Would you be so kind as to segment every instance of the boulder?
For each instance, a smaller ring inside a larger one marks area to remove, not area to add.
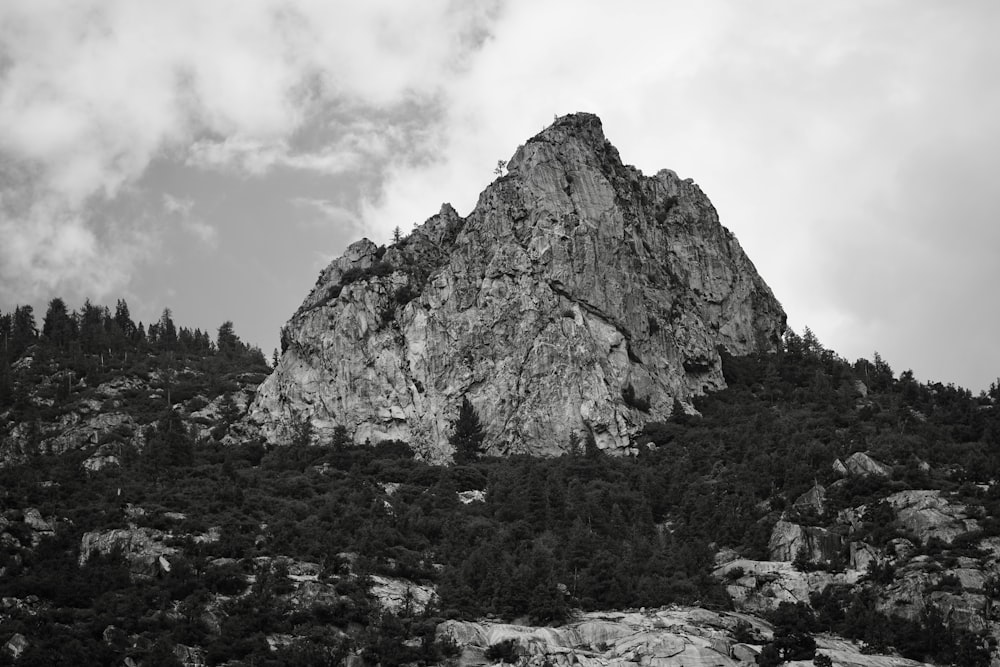
[[[421,613],[436,596],[435,590],[432,586],[420,585],[404,579],[392,578],[373,574],[370,578],[371,586],[370,591],[379,607],[383,610],[398,614],[408,607],[415,613]]]
[[[165,571],[164,562],[169,563],[169,558],[178,554],[177,549],[164,543],[169,535],[161,531],[149,528],[132,526],[128,528],[86,532],[81,539],[79,562],[82,567],[96,553],[107,555],[117,551],[123,555],[128,563],[132,574],[140,576],[155,576]]]
[[[791,562],[796,560],[803,554],[809,563],[828,563],[838,558],[842,547],[842,537],[824,528],[800,525],[782,520],[775,523],[768,547],[771,560]]]
[[[115,455],[95,454],[82,461],[83,468],[89,472],[94,473],[109,467],[119,467],[121,462],[119,457]]]
[[[52,523],[44,519],[38,509],[34,508],[27,508],[24,512],[24,523],[36,533],[42,535],[48,535],[53,534],[55,529]]]
[[[979,529],[979,524],[975,519],[969,518],[964,505],[951,503],[943,496],[941,490],[905,490],[888,496],[886,500],[895,510],[897,518],[904,528],[925,543],[930,539],[935,537],[949,544],[957,537]]]
[[[739,610],[755,613],[774,611],[782,602],[808,604],[812,593],[820,592],[829,585],[852,585],[858,582],[863,573],[855,570],[833,573],[824,571],[802,572],[795,569],[790,562],[764,561],[736,559],[713,571],[713,576],[726,583],[726,589]]]
[[[115,412],[99,413],[101,412],[83,411],[76,422],[46,441],[46,447],[50,448],[53,453],[60,453],[73,449],[78,449],[101,444],[110,436],[115,433],[127,433],[130,439],[137,429],[137,425],[128,414]]]
[[[878,563],[885,558],[878,549],[864,542],[851,541],[849,545],[849,568],[863,572],[867,572],[873,563]]]
[[[205,667],[207,664],[205,656],[205,651],[201,648],[177,643],[174,647],[174,655],[183,667]]]
[[[820,516],[824,514],[826,509],[826,488],[817,483],[809,490],[794,500],[793,505],[793,509],[801,511],[808,511]]]
[[[474,502],[485,502],[486,498],[486,493],[482,490],[469,490],[458,492],[458,498],[461,503],[466,504],[470,504]]]
[[[19,633],[14,633],[4,645],[4,651],[10,655],[16,661],[28,647],[29,643],[25,636]]]
[[[874,476],[886,478],[890,477],[892,473],[892,469],[884,464],[874,459],[867,454],[862,452],[856,452],[846,459],[844,466],[847,474],[854,476]]]

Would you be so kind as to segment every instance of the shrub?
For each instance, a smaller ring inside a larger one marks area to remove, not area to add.
[[[507,639],[491,645],[486,649],[485,658],[491,662],[501,662],[511,664],[516,663],[518,659],[519,649],[517,642],[513,639]]]
[[[392,299],[400,306],[404,305],[408,303],[419,295],[419,291],[413,286],[408,283],[396,289]]]
[[[414,453],[411,447],[405,441],[397,440],[381,440],[373,447],[373,452],[376,458],[383,459],[414,459]]]
[[[649,399],[636,396],[634,387],[630,384],[627,384],[621,391],[624,402],[629,406],[643,412],[648,412],[650,408],[650,403]]]

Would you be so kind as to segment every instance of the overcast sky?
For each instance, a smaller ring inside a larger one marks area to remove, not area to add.
[[[994,292],[1000,281],[1000,79],[1000,3],[991,0],[665,1],[508,0],[504,2],[265,0],[6,0],[0,4],[0,310],[31,302],[40,318],[53,295],[78,308],[86,297],[109,304],[126,297],[135,318],[149,322],[170,306],[178,324],[215,331],[225,319],[269,356],[280,327],[295,310],[325,264],[362,235],[385,243],[396,225],[407,230],[450,202],[465,216],[492,177],[495,164],[559,115],[576,111],[596,112],[624,160],[650,174],[667,167],[699,183],[786,309],[793,329],[809,326],[824,345],[851,360],[879,351],[897,373],[910,367],[921,380],[954,382],[978,392],[1000,376],[1000,312]]]

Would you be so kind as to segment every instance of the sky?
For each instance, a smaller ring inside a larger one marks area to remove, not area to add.
[[[1000,196],[1000,87],[998,83],[1000,4],[992,0],[685,1],[513,0],[338,1],[314,0],[7,0],[0,4],[0,311],[30,302],[40,321],[49,300],[58,295],[73,307],[126,299],[135,319],[150,322],[169,306],[177,324],[212,331],[231,319],[239,336],[270,354],[284,325],[328,262],[361,236],[382,243],[436,213],[444,201],[468,215],[497,163],[560,114],[595,112],[624,160],[650,175],[665,167],[700,184],[788,313],[793,330],[811,329],[823,345],[851,361],[878,352],[897,373],[910,368],[923,381],[953,382],[978,393],[1000,377],[1000,308],[993,292],[1000,281]]]

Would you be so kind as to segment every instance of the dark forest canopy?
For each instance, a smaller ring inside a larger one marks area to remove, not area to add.
[[[1000,418],[997,386],[978,396],[952,385],[917,382],[908,371],[897,376],[882,357],[849,363],[823,347],[809,331],[787,335],[779,353],[723,359],[728,389],[697,399],[698,416],[683,415],[645,426],[636,457],[607,457],[594,447],[579,446],[558,459],[488,457],[477,451],[478,420],[470,405],[454,416],[469,444],[461,465],[434,466],[415,460],[407,443],[388,441],[365,447],[352,446],[345,434],[319,446],[296,442],[270,449],[252,438],[225,447],[216,437],[200,437],[182,418],[189,403],[222,395],[222,385],[196,393],[174,385],[176,408],[160,405],[146,423],[146,448],[123,454],[121,465],[81,476],[82,450],[53,456],[37,451],[28,461],[0,470],[4,512],[31,507],[59,519],[55,533],[34,550],[9,548],[3,554],[0,587],[12,596],[37,595],[48,605],[39,617],[15,612],[0,622],[0,639],[36,626],[47,630],[31,649],[37,665],[74,645],[85,663],[126,654],[100,638],[108,625],[146,638],[143,649],[128,649],[140,660],[152,665],[162,644],[204,646],[210,665],[233,658],[269,664],[300,664],[305,651],[328,658],[359,652],[371,664],[432,663],[450,650],[433,642],[433,626],[444,618],[496,617],[544,624],[565,621],[578,610],[653,607],[679,602],[723,609],[732,606],[721,582],[711,576],[715,552],[728,547],[748,558],[767,559],[769,533],[785,508],[817,482],[829,487],[830,514],[907,488],[942,489],[981,511],[981,537],[1000,534],[1000,494],[977,487],[1000,477]],[[174,325],[169,310],[155,324],[132,324],[124,301],[114,312],[88,304],[73,313],[54,299],[37,332],[30,309],[3,316],[0,333],[14,339],[14,320],[20,321],[20,356],[47,357],[104,380],[126,370],[125,355],[158,362],[171,354],[190,365],[232,373],[264,367],[260,352],[243,345],[227,322],[215,338]],[[860,640],[891,642],[908,657],[945,660],[959,654],[980,665],[978,643],[934,617],[910,626],[878,613],[871,596],[831,592],[815,602],[819,624]],[[169,575],[132,581],[120,555],[78,563],[84,531],[123,526],[123,504],[160,509],[128,521],[189,536],[218,527],[221,538],[196,547],[177,537],[181,550]],[[379,614],[366,594],[364,581],[377,574],[436,586],[440,601],[424,613]],[[290,603],[287,571],[260,568],[281,558],[319,564],[321,582],[338,591],[333,599],[303,609]],[[832,463],[861,450],[892,467],[886,479],[838,480]],[[271,652],[263,638],[276,632],[308,637],[286,651]],[[200,620],[209,608],[226,620],[215,630]],[[230,404],[218,428],[223,433],[239,416]],[[899,526],[887,524],[878,539],[906,535]],[[798,648],[812,627],[789,629]],[[483,501],[462,502],[461,491],[483,491]],[[15,391],[1,410],[21,411]],[[771,651],[792,656],[788,639]],[[167,510],[184,516],[172,525],[162,517]]]
[[[210,354],[218,353],[233,356],[263,356],[258,348],[243,343],[235,333],[232,321],[226,321],[219,328],[214,338],[209,332],[175,325],[171,309],[165,307],[159,319],[146,325],[134,322],[125,299],[118,299],[113,313],[108,306],[95,305],[89,299],[77,310],[70,310],[62,298],[56,297],[50,301],[39,323],[32,305],[18,305],[9,313],[0,312],[0,353],[9,362],[17,361],[32,345],[41,345],[52,349],[95,354],[128,351],[165,351]]]

